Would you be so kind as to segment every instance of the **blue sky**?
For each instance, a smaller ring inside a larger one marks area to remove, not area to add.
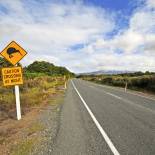
[[[28,54],[22,61],[23,66],[31,63],[35,60],[45,60],[56,64],[65,66],[74,72],[86,72],[98,70],[128,70],[155,71],[155,23],[155,0],[58,0],[0,0],[0,41],[1,39],[0,49],[3,49],[10,41],[15,40],[27,50]]]
[[[124,0],[126,1],[122,0],[114,0],[116,1],[112,0],[90,0],[92,1],[88,0],[85,0],[84,3],[87,4],[93,5],[105,8],[108,10],[117,11],[124,10],[125,12],[128,11],[126,12],[131,13],[135,7],[139,6],[141,4],[137,2],[139,1],[134,0]]]

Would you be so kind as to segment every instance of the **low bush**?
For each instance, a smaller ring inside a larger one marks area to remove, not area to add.
[[[115,75],[104,75],[92,76],[94,77],[89,76],[81,77],[85,80],[86,80],[98,83],[103,84],[114,86],[125,87],[126,83],[128,84],[128,88],[133,89],[139,90],[150,91],[155,93],[155,74],[150,75],[152,74],[145,75],[141,73],[139,73],[134,74],[129,75],[127,74]],[[135,75],[137,76],[134,76]]]
[[[59,90],[59,86],[64,86],[65,81],[63,77],[59,77],[43,76],[39,76],[41,77],[36,77],[33,79],[28,79],[24,78],[24,84],[20,86],[20,96],[22,108],[23,115],[26,111],[29,111],[31,107],[33,107],[39,105],[45,101],[48,97],[49,95],[57,93],[56,92],[58,88]],[[15,102],[14,87],[5,87],[1,86],[0,89],[0,109],[1,111],[6,113],[8,117],[10,117],[9,114],[14,109],[15,111]]]

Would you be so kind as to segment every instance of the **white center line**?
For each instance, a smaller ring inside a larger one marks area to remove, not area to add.
[[[93,120],[95,124],[99,130],[101,134],[105,140],[109,147],[113,153],[115,155],[120,155],[120,154],[117,150],[112,142],[106,133],[103,129],[100,124],[97,120],[92,112],[82,97],[76,87],[72,80],[71,80],[73,87],[77,93],[84,105],[90,115]]]
[[[92,83],[91,84],[101,87],[110,89],[122,92],[124,93],[124,89],[123,88],[115,87],[117,88],[110,86],[103,85]],[[130,92],[134,90],[130,90],[126,92],[125,93],[137,96],[147,99],[155,101],[155,98],[151,97],[152,96],[149,97],[138,94],[135,92]],[[139,92],[142,94],[147,95],[145,93]]]
[[[116,98],[121,100],[122,98],[116,95],[112,94],[108,92],[106,92],[106,94],[110,95]]]
[[[112,94],[108,92],[105,93],[108,95],[110,95],[120,100],[124,101],[124,102],[136,107],[140,108],[144,110],[146,110],[152,113],[155,113],[155,111],[153,110],[138,104],[136,104],[133,102],[126,99],[120,97],[114,94]]]

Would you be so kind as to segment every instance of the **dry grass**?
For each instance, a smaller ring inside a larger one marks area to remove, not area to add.
[[[25,139],[27,140],[23,141],[22,142],[17,144],[13,149],[11,155],[26,155],[30,154],[34,146],[37,141],[37,138],[32,138],[30,139]]]
[[[31,110],[31,107],[35,107],[43,103],[47,99],[49,95],[56,94],[60,87],[63,87],[65,80],[64,82],[64,78],[58,77],[53,77],[45,76],[43,77],[37,77],[33,79],[25,79],[24,81],[24,85],[21,85],[20,88],[20,94],[22,110],[22,115]],[[0,122],[8,118],[12,118],[16,117],[15,112],[15,105],[14,88],[12,87],[5,87],[1,86],[0,89]]]
[[[64,89],[64,84],[65,82],[63,78],[59,77],[55,78],[45,76],[43,77],[39,77],[32,79],[28,79],[24,81],[24,85],[20,87],[21,106],[22,112],[22,120],[20,121],[16,121],[16,117],[15,100],[14,96],[13,87],[6,87],[8,88],[1,86],[0,89],[0,154],[7,155],[11,154],[14,155],[26,155],[30,153],[33,148],[35,144],[39,142],[41,137],[36,136],[36,133],[40,133],[41,131],[45,129],[45,127],[41,124],[35,121],[37,117],[38,113],[45,109],[46,109],[46,105],[50,104],[51,105],[55,105],[59,103],[62,101],[60,96],[63,96]]]
[[[28,135],[31,135],[37,132],[39,132],[45,129],[45,126],[42,125],[44,124],[38,123],[37,122],[33,124],[28,128],[27,133],[28,131]]]

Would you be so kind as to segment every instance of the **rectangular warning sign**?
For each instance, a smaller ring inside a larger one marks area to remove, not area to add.
[[[2,77],[4,86],[8,86],[17,85],[23,84],[22,69],[21,67],[11,67],[9,68],[2,68]]]

